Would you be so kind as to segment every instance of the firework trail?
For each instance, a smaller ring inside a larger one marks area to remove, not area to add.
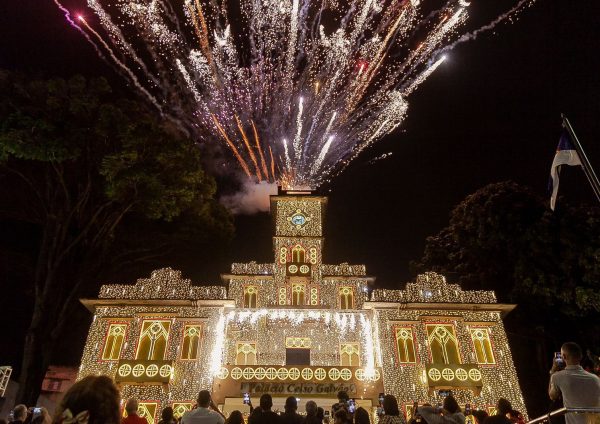
[[[443,63],[446,51],[494,27],[536,0],[518,0],[515,6],[486,26],[469,32],[465,29],[469,16],[469,2],[464,0],[314,0],[185,0],[175,3],[165,0],[84,0],[97,17],[94,21],[82,20],[80,27],[58,0],[54,0],[69,23],[86,37],[100,55],[106,54],[124,75],[166,118],[176,123],[199,141],[210,143],[220,141],[251,180],[258,182],[276,182],[286,188],[316,188],[340,172],[366,148],[400,126],[407,113],[409,96]]]

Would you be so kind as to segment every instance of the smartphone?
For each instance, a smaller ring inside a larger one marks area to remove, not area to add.
[[[385,397],[384,393],[379,393],[378,397],[379,399],[379,404],[382,405],[384,400],[384,395]]]
[[[330,414],[330,411],[329,410],[325,410],[324,412],[324,416],[325,418],[329,418]]]
[[[244,392],[243,395],[243,404],[247,405],[250,404],[250,396],[248,392]]]
[[[441,396],[439,397],[444,398],[452,394],[450,390],[439,390],[438,392],[438,396]]]
[[[41,412],[41,408],[39,407],[34,407],[32,411],[35,414],[40,414]]]
[[[464,415],[467,416],[472,415],[471,406],[468,402],[465,406],[465,411]]]
[[[564,365],[564,361],[562,357],[561,352],[555,352],[554,357],[555,362],[559,365],[561,366]]]
[[[348,410],[348,412],[352,414],[355,412],[356,407],[356,403],[354,398],[347,400]]]

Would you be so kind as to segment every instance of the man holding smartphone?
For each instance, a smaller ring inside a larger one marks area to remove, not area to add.
[[[557,357],[554,359],[552,368],[550,371],[549,395],[552,400],[556,400],[562,395],[564,407],[596,408],[600,408],[600,378],[597,376],[584,370],[580,365],[582,354],[581,348],[575,343],[569,342],[563,344],[561,348],[561,358],[566,366],[562,369]],[[565,419],[567,424],[585,424],[588,420],[587,414],[581,414],[567,413]]]

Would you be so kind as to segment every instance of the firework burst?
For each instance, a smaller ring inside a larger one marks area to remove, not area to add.
[[[448,47],[469,39],[471,33],[460,32],[468,18],[469,3],[463,0],[438,1],[427,10],[420,0],[241,0],[234,2],[215,0],[184,0],[175,4],[167,0],[87,0],[87,6],[93,10],[102,28],[102,35],[92,27],[90,21],[80,18],[81,26],[76,26],[96,48],[110,58],[117,68],[163,115],[201,141],[220,139],[248,177],[257,181],[276,182],[286,188],[316,188],[342,169],[364,149],[395,129],[403,122],[408,107],[407,96],[441,65]],[[493,22],[493,26],[534,0],[521,0],[510,11]]]

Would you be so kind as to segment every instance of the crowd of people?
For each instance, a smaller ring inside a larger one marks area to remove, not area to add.
[[[312,400],[305,403],[303,415],[298,412],[298,399],[292,395],[286,399],[283,413],[274,412],[272,395],[265,393],[260,397],[259,405],[254,407],[248,398],[250,413],[246,418],[240,410],[232,411],[227,418],[214,403],[208,390],[202,390],[198,395],[196,407],[176,419],[172,407],[166,407],[162,412],[159,424],[246,424],[324,424],[371,424],[371,415],[367,410],[359,406],[343,391],[338,393],[338,402],[325,409]],[[147,419],[138,415],[138,401],[130,398],[125,405],[125,418],[121,417],[120,398],[119,392],[112,379],[106,376],[88,376],[74,384],[65,394],[53,419],[44,407],[28,408],[24,405],[15,405],[9,421],[15,424],[148,424]],[[382,397],[377,412],[378,424],[465,424],[468,416],[473,424],[524,424],[523,414],[514,410],[508,400],[500,398],[496,406],[496,414],[489,416],[484,410],[462,410],[456,400],[451,394],[444,397],[442,404],[435,407],[429,404],[415,405],[407,423],[395,397],[389,394]],[[583,356],[580,347],[574,343],[565,343],[550,372],[549,395],[552,400],[561,399],[566,408],[600,408],[600,378],[584,370],[580,364]],[[566,424],[585,424],[589,418],[584,414],[568,413],[566,417]],[[6,420],[0,419],[0,424],[5,424]]]

